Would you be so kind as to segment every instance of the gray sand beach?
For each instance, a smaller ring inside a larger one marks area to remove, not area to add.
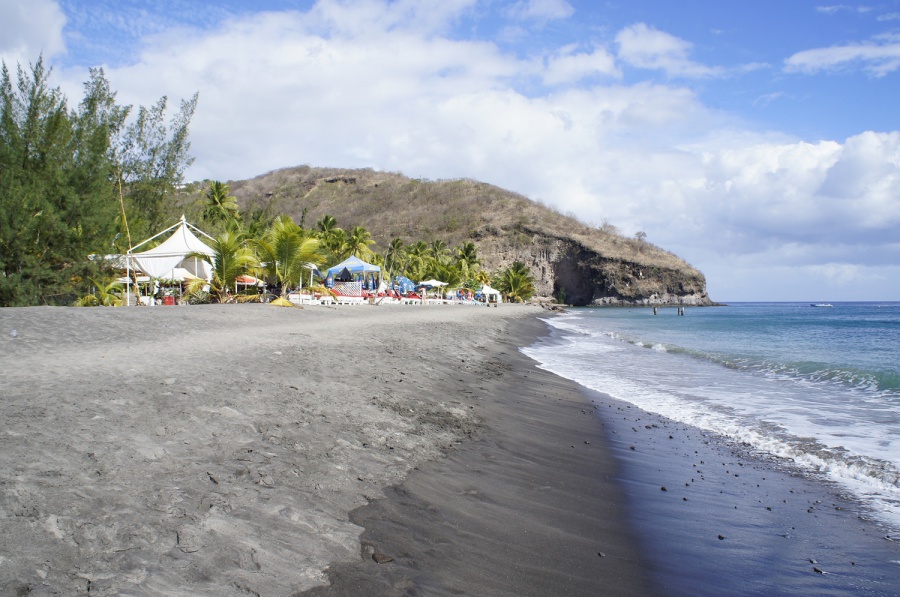
[[[613,464],[579,393],[563,380],[522,365],[516,346],[541,326],[538,307],[505,305],[500,308],[387,306],[278,308],[267,305],[112,309],[33,308],[0,310],[0,419],[0,594],[45,595],[291,595],[331,590],[332,594],[546,594],[551,586],[556,594],[647,594],[640,560],[626,525]],[[411,526],[390,534],[397,521]]]

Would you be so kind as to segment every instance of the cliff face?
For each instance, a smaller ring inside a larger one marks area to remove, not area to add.
[[[272,172],[247,181],[229,182],[244,211],[263,211],[270,217],[282,212],[310,227],[325,214],[335,217],[340,227],[347,229],[357,225],[365,227],[377,243],[376,251],[384,251],[393,237],[406,242],[442,240],[451,248],[467,241],[475,242],[483,269],[493,273],[519,260],[531,269],[538,296],[560,298],[571,305],[658,305],[667,304],[710,305],[703,274],[676,256],[643,240],[623,237],[609,227],[594,227],[522,196],[488,184],[470,180],[422,181],[396,174],[363,170],[324,169],[304,166]]]
[[[516,261],[524,262],[531,270],[538,295],[563,299],[566,303],[579,306],[693,305],[714,305],[707,294],[705,277],[694,269],[674,268],[607,257],[571,239],[547,236],[534,232],[530,236],[530,243],[510,243],[507,237],[482,238],[479,244],[479,252],[487,269],[500,269]]]

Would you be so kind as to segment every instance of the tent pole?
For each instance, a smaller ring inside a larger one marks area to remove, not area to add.
[[[171,230],[180,224],[180,220],[179,222],[149,238],[135,246],[130,248],[128,252],[129,253],[133,252],[134,250]]]
[[[126,306],[130,306],[130,251],[126,253]]]

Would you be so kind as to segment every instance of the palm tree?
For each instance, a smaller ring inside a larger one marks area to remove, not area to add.
[[[533,296],[534,292],[533,279],[528,268],[523,263],[516,261],[506,269],[500,272],[497,282],[497,289],[507,295],[508,298],[517,302],[523,302]]]
[[[202,219],[211,223],[216,224],[233,220],[238,221],[240,217],[237,199],[230,195],[230,186],[219,181],[212,181],[208,188],[206,196],[206,203]]]
[[[265,237],[255,242],[263,270],[267,275],[278,279],[282,290],[282,297],[287,297],[289,288],[301,285],[306,263],[318,264],[321,260],[319,252],[320,240],[305,235],[303,230],[287,214],[277,217]]]
[[[325,214],[316,224],[316,226],[322,236],[323,239],[327,237],[330,232],[335,229],[337,224],[336,219],[332,216]]]
[[[213,271],[210,283],[210,290],[217,295],[219,302],[226,302],[229,291],[235,287],[236,281],[239,276],[249,274],[259,266],[259,262],[254,253],[246,244],[244,235],[227,229],[208,243],[213,253],[212,258]],[[206,282],[201,279],[193,281],[189,287],[190,292],[195,291]],[[192,253],[187,256],[206,260],[211,259],[206,254],[200,253]]]
[[[384,263],[385,261],[385,272],[388,279],[392,280],[394,271],[398,270],[405,256],[405,249],[403,240],[398,237],[394,237],[391,241],[385,254]]]
[[[342,260],[349,255],[347,248],[348,237],[345,231],[340,228],[334,228],[329,232],[327,237],[323,239],[324,245],[338,260]]]
[[[444,263],[449,253],[447,248],[447,244],[443,240],[437,239],[433,240],[429,248],[429,251],[433,259],[439,262]]]
[[[446,283],[449,288],[457,288],[462,285],[463,279],[460,269],[456,265],[443,263],[436,260],[431,260],[423,274],[423,278],[432,278]]]
[[[412,279],[420,281],[424,279],[423,275],[429,260],[429,250],[428,246],[425,242],[420,240],[408,247],[406,251],[407,262],[403,270],[404,274]]]
[[[468,280],[476,267],[481,263],[477,255],[477,250],[473,242],[465,242],[456,249],[456,261],[461,271],[464,280]]]
[[[359,226],[354,226],[347,236],[345,251],[347,257],[354,256],[365,261],[370,261],[375,253],[369,247],[369,245],[374,245],[375,241],[371,238],[371,234],[364,228]]]
[[[124,300],[122,294],[121,284],[116,281],[105,283],[89,278],[94,288],[93,292],[82,297],[75,302],[75,306],[111,306],[115,307],[124,305]]]
[[[480,283],[481,285],[490,284],[491,280],[490,274],[483,270],[479,270],[474,274],[474,279],[476,283]]]

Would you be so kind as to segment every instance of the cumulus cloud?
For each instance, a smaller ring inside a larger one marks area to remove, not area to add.
[[[646,69],[662,70],[672,77],[684,77],[689,78],[718,76],[724,74],[724,69],[717,67],[710,67],[693,61],[688,57],[692,48],[691,43],[642,23],[638,23],[620,31],[615,38],[618,48],[618,58],[634,67]]]
[[[37,56],[42,54],[48,60],[65,51],[63,29],[66,23],[66,18],[56,2],[49,0],[32,0],[26,3],[15,0],[0,0],[0,57],[13,71],[17,63],[26,66],[35,60]]]
[[[579,52],[574,44],[560,49],[546,60],[546,68],[543,74],[544,81],[551,85],[563,83],[575,83],[585,78],[600,75],[609,77],[620,78],[621,73],[616,64],[615,58],[605,48],[595,47],[589,52]]]
[[[448,8],[438,16],[411,2],[348,2],[320,1],[311,10],[261,14],[224,20],[216,28],[199,35],[161,34],[143,38],[143,49],[135,63],[106,70],[122,102],[149,105],[163,93],[174,99],[200,92],[200,104],[190,132],[196,162],[187,177],[229,180],[251,177],[276,168],[304,164],[345,167],[371,167],[426,178],[471,177],[512,189],[595,223],[610,221],[627,234],[645,230],[649,240],[688,259],[707,274],[713,298],[720,287],[739,294],[720,298],[796,298],[805,286],[881,288],[877,270],[900,262],[900,204],[892,199],[900,194],[900,138],[897,133],[866,132],[843,140],[810,142],[748,130],[740,121],[708,107],[688,86],[622,82],[613,56],[604,47],[564,46],[537,57],[519,58],[490,41],[456,38],[443,32],[471,8],[470,2],[437,3]],[[709,76],[715,72],[690,60],[690,43],[639,23],[618,35],[618,60],[683,76]],[[778,279],[781,296],[754,296],[754,275]],[[83,81],[85,72],[64,72],[73,87]]]
[[[891,34],[876,37],[866,42],[806,50],[794,54],[785,60],[785,71],[790,72],[811,74],[822,71],[850,70],[858,67],[877,77],[882,77],[895,71],[900,67],[900,36]]]

